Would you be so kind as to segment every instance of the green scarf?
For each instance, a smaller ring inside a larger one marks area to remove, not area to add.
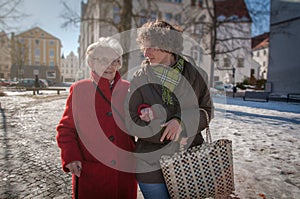
[[[179,57],[179,58],[175,64],[171,67],[158,66],[154,66],[152,67],[156,76],[160,79],[162,86],[162,98],[164,102],[164,103],[173,105],[174,103],[173,99],[172,98],[172,93],[176,87],[179,83],[181,79],[181,74],[184,68],[184,59],[181,57]]]

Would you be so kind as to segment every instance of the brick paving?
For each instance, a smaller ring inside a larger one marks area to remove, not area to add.
[[[6,102],[9,108],[5,109],[6,121],[6,131],[3,125],[3,117],[0,117],[1,121],[0,146],[0,199],[26,198],[71,198],[71,176],[62,172],[59,153],[55,140],[55,125],[59,116],[61,116],[61,109],[56,111],[60,113],[58,114],[53,112],[52,108],[51,101],[47,100],[34,100],[27,102],[21,102],[18,107],[14,103]],[[63,105],[61,97],[54,100]]]
[[[299,105],[294,105],[290,103],[263,103],[258,105],[267,107],[260,109],[254,107],[255,103],[238,100],[233,102],[242,104],[240,106],[220,103],[216,104],[218,110],[211,125],[211,129],[213,133],[213,139],[227,137],[233,141],[236,190],[238,195],[242,198],[280,198],[299,198],[300,192],[299,167],[300,163],[299,132]],[[71,176],[62,171],[59,151],[55,139],[56,132],[55,128],[61,116],[65,106],[66,94],[47,96],[34,96],[30,95],[22,97],[0,97],[0,101],[5,110],[7,125],[6,131],[2,123],[3,118],[0,113],[0,199],[26,198],[53,198],[58,199],[71,198]],[[276,106],[281,108],[277,111],[272,109]],[[227,115],[225,124],[223,115]],[[139,192],[139,199],[143,198]]]
[[[61,168],[60,152],[55,140],[56,133],[55,128],[62,114],[65,104],[66,96],[38,97],[28,96],[26,100],[18,100],[8,97],[4,98],[0,98],[2,105],[5,109],[6,123],[6,130],[3,124],[3,118],[0,113],[0,199],[14,199],[20,198],[24,199],[31,198],[49,198],[60,199],[71,198],[71,175],[63,172]],[[140,194],[138,198],[142,198]]]

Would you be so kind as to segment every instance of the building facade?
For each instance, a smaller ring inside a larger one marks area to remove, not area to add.
[[[234,84],[237,82],[242,82],[246,78],[253,76],[257,76],[258,71],[257,65],[252,65],[251,50],[251,29],[252,21],[245,3],[244,0],[225,0],[223,1],[214,1],[214,13],[217,26],[216,29],[215,52],[214,68],[213,77],[213,81],[221,81],[227,84]]]
[[[247,10],[244,0],[225,0],[221,1],[207,0],[158,0],[150,1],[144,0],[140,1],[132,0],[132,10],[131,29],[118,34],[120,32],[119,25],[122,19],[122,1],[117,1],[121,4],[114,4],[104,0],[89,0],[85,3],[82,3],[81,22],[79,42],[79,57],[83,58],[86,49],[88,45],[94,42],[101,36],[113,36],[120,40],[123,45],[125,52],[129,54],[128,75],[130,80],[130,73],[136,70],[139,66],[143,57],[135,41],[136,35],[136,29],[149,20],[163,19],[171,23],[179,24],[184,30],[184,47],[183,54],[192,57],[199,70],[204,70],[207,74],[211,87],[214,81],[220,80],[230,82],[234,81],[233,78],[232,69],[235,68],[235,81],[242,81],[246,76],[250,77],[252,71],[251,68],[251,19]],[[85,79],[89,75],[88,71],[88,67],[83,67]],[[122,40],[130,41],[129,47],[122,42]],[[217,43],[213,46],[211,41],[216,38]],[[224,40],[233,35],[228,42]],[[79,64],[83,66],[82,62],[82,58]],[[224,62],[229,59],[229,64]],[[215,55],[218,50],[219,56]],[[227,52],[221,52],[222,50]]]
[[[271,0],[271,5],[270,42],[270,59],[268,71],[267,82],[271,88],[271,92],[275,95],[285,95],[288,93],[300,93],[300,58],[298,49],[300,45],[300,1]]]
[[[36,27],[16,35],[13,34],[11,39],[12,61],[11,77],[17,79],[28,78],[32,78],[36,75],[43,79],[48,79],[54,82],[60,82],[61,51],[62,45],[60,40],[38,27]]]
[[[267,79],[268,68],[269,60],[269,33],[263,33],[265,34],[259,35],[257,36],[252,38],[252,58],[259,64],[258,79]]]
[[[3,31],[1,32],[0,33],[0,79],[10,80],[11,78],[10,72],[11,68],[11,51],[10,40],[7,34]]]
[[[78,80],[82,79],[82,73],[80,69],[79,64],[78,57],[73,53],[75,52],[70,52],[70,54],[66,56],[67,57],[62,56],[61,63],[61,81],[64,82],[74,82]]]

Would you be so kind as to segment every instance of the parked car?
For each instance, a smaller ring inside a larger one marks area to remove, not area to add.
[[[40,85],[43,85],[41,86],[43,87],[48,87],[49,85],[47,80],[45,79],[39,79],[40,81]],[[43,83],[41,84],[41,80]]]
[[[48,85],[49,86],[53,86],[55,84],[54,81],[48,79],[44,79],[47,81]]]
[[[224,91],[224,83],[221,81],[216,81],[215,84],[214,88],[221,91]]]
[[[215,84],[214,88],[220,91],[233,91],[233,86],[234,88],[233,84],[226,84],[221,81],[216,81]]]
[[[10,83],[4,79],[0,79],[0,85],[3,86],[10,86]]]
[[[18,84],[17,82],[17,87],[24,87],[28,88],[36,86],[35,85],[35,79],[31,78],[27,78],[19,80]],[[41,79],[39,79],[39,83],[41,88],[49,86],[48,85],[48,84],[45,80]]]
[[[13,80],[10,81],[10,86],[17,86],[18,82],[19,81]]]

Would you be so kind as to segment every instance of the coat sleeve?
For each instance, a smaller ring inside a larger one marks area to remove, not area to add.
[[[140,119],[139,114],[139,107],[146,104],[143,99],[142,91],[143,87],[138,88],[135,80],[133,80],[130,85],[130,88],[127,97],[125,101],[125,123],[129,134],[137,137],[142,140],[154,143],[163,143],[160,140],[163,130],[161,126],[166,120],[166,114],[165,110],[161,107],[155,105],[151,107],[156,117],[150,122],[146,122]]]
[[[209,121],[213,118],[214,112],[214,108],[209,89],[206,82],[200,73],[195,69],[196,70],[190,70],[189,73],[193,73],[192,74],[188,76],[189,82],[197,99],[198,103],[199,104],[194,107],[186,108],[187,109],[182,109],[180,113],[174,115],[174,118],[180,119],[186,131],[184,136],[191,137],[195,136],[197,133],[201,133],[201,131],[205,129],[208,126],[206,114],[200,109],[204,109],[208,114],[208,121],[211,122]],[[199,117],[195,117],[196,115],[201,116]]]
[[[57,127],[56,126],[57,133],[56,137],[57,143],[59,147],[61,150],[61,157],[63,170],[67,172],[69,171],[65,166],[69,163],[73,161],[81,161],[82,159],[81,153],[79,147],[79,140],[74,121],[73,113],[72,108],[72,99],[74,87],[72,85],[71,87],[69,96],[67,100],[65,109],[62,117]]]

